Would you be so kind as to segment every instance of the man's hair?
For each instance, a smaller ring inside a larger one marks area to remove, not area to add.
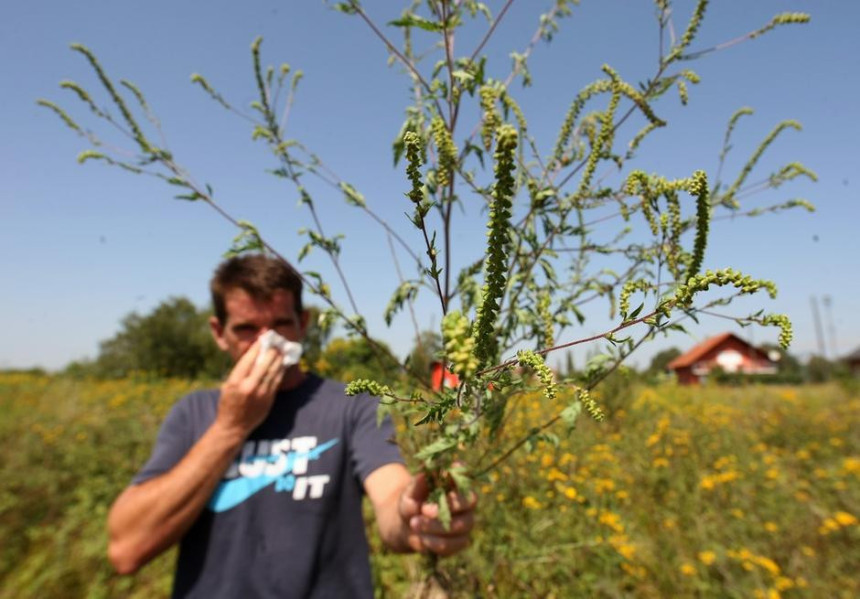
[[[299,315],[302,311],[302,281],[297,272],[282,259],[269,257],[263,254],[247,254],[228,259],[220,264],[216,270],[210,283],[210,288],[214,312],[218,322],[224,325],[227,317],[225,299],[227,292],[234,289],[242,289],[256,300],[268,301],[278,289],[292,292],[295,309]]]

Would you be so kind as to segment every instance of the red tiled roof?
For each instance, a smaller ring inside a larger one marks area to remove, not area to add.
[[[727,332],[707,339],[673,360],[666,367],[671,370],[688,367],[697,362],[709,352],[724,342],[733,337],[739,340],[744,344],[749,346],[758,353],[764,355],[762,352],[731,332]]]

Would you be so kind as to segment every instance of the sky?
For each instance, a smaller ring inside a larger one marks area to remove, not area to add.
[[[0,52],[4,83],[0,101],[0,253],[0,311],[5,321],[0,350],[0,368],[61,368],[70,361],[96,357],[99,342],[114,335],[126,313],[146,313],[170,296],[184,296],[206,306],[208,278],[237,231],[203,204],[173,200],[172,190],[160,182],[94,163],[79,165],[74,158],[88,146],[35,101],[40,97],[58,102],[89,127],[97,124],[58,82],[71,78],[91,90],[100,105],[107,104],[83,58],[67,48],[74,41],[90,46],[111,76],[136,82],[159,118],[171,152],[198,180],[210,183],[220,204],[234,216],[252,221],[285,257],[295,259],[305,239],[297,232],[311,222],[292,187],[265,172],[275,164],[263,144],[252,142],[248,123],[225,112],[189,81],[196,71],[238,106],[246,108],[255,97],[249,46],[261,34],[266,64],[286,62],[304,71],[286,133],[314,150],[330,168],[364,194],[370,207],[414,244],[421,242],[403,214],[409,211],[405,173],[392,165],[391,143],[400,128],[409,99],[409,80],[398,66],[388,66],[386,48],[360,20],[337,13],[325,1],[169,3],[159,0],[139,4],[104,0],[76,3],[53,1],[5,2],[0,7]],[[817,184],[801,180],[745,200],[747,209],[802,197],[817,205],[815,214],[799,211],[713,223],[705,268],[729,266],[775,281],[781,292],[775,301],[763,297],[725,310],[739,316],[757,307],[790,315],[796,330],[792,351],[803,358],[820,351],[811,304],[818,302],[827,355],[844,355],[860,345],[858,258],[860,251],[858,184],[860,122],[855,111],[860,89],[860,3],[852,1],[728,0],[711,4],[694,50],[734,39],[767,23],[775,13],[805,11],[813,16],[809,25],[784,27],[690,63],[703,81],[690,89],[690,105],[682,107],[672,92],[654,106],[670,125],[644,142],[635,166],[671,178],[688,176],[697,168],[715,174],[727,120],[742,105],[756,110],[740,122],[724,173],[736,173],[764,136],[780,121],[791,118],[803,123],[803,132],[787,131],[768,150],[750,181],[764,178],[786,163],[800,161],[819,175]],[[601,76],[600,65],[608,62],[629,82],[643,81],[655,71],[658,43],[653,3],[645,0],[583,0],[549,44],[538,44],[530,61],[533,87],[511,86],[545,155],[571,100],[583,85]],[[374,334],[403,356],[415,334],[406,313],[387,328],[380,316],[398,280],[386,238],[380,228],[325,186],[313,188],[326,233],[344,233],[342,259],[345,274]],[[509,53],[526,48],[546,1],[515,1],[486,48],[490,76],[503,80],[510,69]],[[757,343],[776,340],[776,330],[738,327],[725,319],[705,318],[689,334],[659,340],[633,360],[641,366],[657,350],[674,345],[685,349],[710,335],[730,329]],[[463,218],[455,239],[460,264],[480,256],[485,216]],[[609,325],[606,306],[589,308],[589,320],[557,341],[567,341],[604,331]],[[399,32],[384,24],[398,17],[397,3],[375,0],[364,3],[373,20],[395,40]],[[323,257],[313,254],[299,267],[324,273],[338,302],[347,300]],[[426,292],[415,307],[421,328],[439,326],[439,311]],[[456,54],[469,54],[488,26],[480,19],[457,40]],[[695,3],[675,1],[675,27],[682,31]],[[399,256],[405,276],[415,275],[410,262]],[[609,222],[603,234],[610,237],[620,224]],[[579,348],[573,356],[581,364],[587,351]],[[489,1],[496,12],[504,3]]]

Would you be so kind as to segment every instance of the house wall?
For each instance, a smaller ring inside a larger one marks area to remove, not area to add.
[[[737,352],[739,360],[734,371],[751,374],[773,371],[774,365],[771,361],[763,357],[755,350],[738,339],[731,337],[707,353],[693,366],[693,370],[704,370],[709,371],[718,365],[723,367],[725,371],[732,371],[731,362],[721,364],[717,361],[722,353],[729,351]]]
[[[748,374],[767,374],[776,372],[776,365],[753,348],[739,339],[730,337],[707,352],[698,360],[690,366],[676,369],[679,384],[699,384],[703,378],[715,367],[720,366],[728,372],[736,372]],[[725,352],[736,352],[733,360],[731,355],[720,357]]]
[[[684,367],[676,370],[677,379],[679,384],[688,385],[695,385],[699,383],[699,377],[693,374],[691,367]]]

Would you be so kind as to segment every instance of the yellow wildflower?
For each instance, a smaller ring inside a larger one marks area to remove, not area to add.
[[[761,556],[757,556],[756,563],[760,566],[768,571],[772,575],[777,577],[780,573],[780,569],[778,565],[771,559],[766,557]]]
[[[634,545],[628,543],[624,543],[616,547],[616,551],[626,559],[631,560],[635,557],[636,549]]]
[[[826,518],[819,529],[819,534],[823,535],[827,535],[834,531],[836,531],[840,529],[838,522],[834,519],[830,518]]]
[[[696,575],[697,570],[694,565],[688,562],[684,562],[680,567],[680,570],[683,575],[691,577]]]
[[[613,491],[615,487],[615,483],[610,479],[595,479],[595,492],[599,494],[604,494]]]
[[[528,509],[540,509],[543,507],[541,503],[532,496],[526,496],[522,501],[523,506]]]
[[[567,475],[556,468],[552,468],[547,475],[547,480],[551,482],[556,481],[564,481],[568,479]]]
[[[615,531],[620,533],[624,531],[624,528],[619,516],[613,512],[605,511],[600,513],[598,520],[598,522],[607,526]]]
[[[715,562],[716,556],[715,552],[711,551],[703,551],[698,554],[698,559],[704,564],[709,566]]]
[[[835,513],[834,518],[837,523],[844,527],[855,525],[858,523],[857,518],[851,514],[843,511],[839,511]]]

